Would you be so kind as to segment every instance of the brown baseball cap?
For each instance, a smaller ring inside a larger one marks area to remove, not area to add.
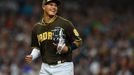
[[[47,5],[49,3],[53,2],[57,4],[59,6],[60,5],[60,1],[58,0],[43,0],[42,5]]]

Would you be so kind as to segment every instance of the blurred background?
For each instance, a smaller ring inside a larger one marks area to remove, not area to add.
[[[59,15],[60,15],[72,21],[73,24],[75,25],[79,32],[83,40],[83,45],[79,48],[73,52],[73,56],[75,75],[134,75],[134,8],[134,4],[132,0],[61,0],[62,4],[59,8]],[[38,21],[39,21],[43,14],[41,13],[43,12],[41,7],[42,1],[43,0],[0,0],[0,75],[38,75],[40,68],[41,61],[42,60],[38,59],[30,65],[25,63],[24,58],[27,53],[28,55],[31,49],[30,46],[30,38],[31,30],[34,24]]]

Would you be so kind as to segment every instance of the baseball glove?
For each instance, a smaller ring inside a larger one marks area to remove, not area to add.
[[[65,45],[65,41],[63,32],[63,28],[59,27],[55,27],[55,29],[53,31],[53,38],[54,44],[58,45],[57,46],[57,50],[56,54],[61,54],[61,52],[63,49]]]

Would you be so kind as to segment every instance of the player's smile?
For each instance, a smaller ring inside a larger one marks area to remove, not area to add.
[[[51,8],[49,11],[50,14],[55,15],[57,12],[58,11],[54,8]]]

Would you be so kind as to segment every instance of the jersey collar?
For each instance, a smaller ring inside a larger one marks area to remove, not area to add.
[[[50,18],[49,22],[46,23],[44,20],[44,19],[43,17],[41,22],[44,24],[48,24],[52,23],[56,20],[57,16],[58,15],[54,16],[51,20]]]

